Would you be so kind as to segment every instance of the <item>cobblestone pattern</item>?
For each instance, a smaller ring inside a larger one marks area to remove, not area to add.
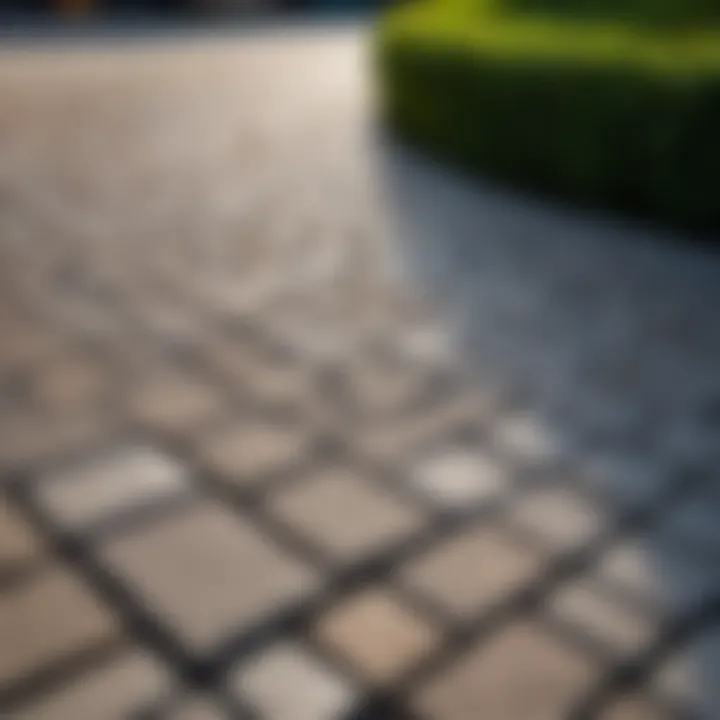
[[[107,51],[2,52],[0,67],[0,718],[181,720],[345,720],[716,719],[720,714],[720,563],[720,377],[720,265],[714,256],[639,240],[632,248],[609,227],[596,245],[554,220],[524,228],[516,213],[452,191],[453,180],[378,158],[369,141],[367,77],[357,31],[307,29]],[[393,248],[393,202],[402,222],[431,220],[432,244]],[[436,273],[423,292],[402,274],[414,261]],[[460,243],[468,217],[475,222],[471,246]],[[442,294],[443,276],[457,278],[453,292]],[[514,220],[493,226],[493,211]]]

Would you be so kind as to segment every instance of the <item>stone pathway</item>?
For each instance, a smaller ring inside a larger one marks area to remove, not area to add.
[[[38,50],[0,51],[0,717],[16,719],[517,720],[716,720],[720,712],[720,320],[720,261],[709,253],[470,187],[373,139],[363,44],[356,29],[304,29],[230,36]]]

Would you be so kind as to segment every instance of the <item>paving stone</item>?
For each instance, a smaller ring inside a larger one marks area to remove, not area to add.
[[[67,530],[80,530],[109,518],[115,514],[181,494],[189,490],[187,475],[183,467],[171,457],[149,446],[138,444],[115,449],[102,456],[58,473],[48,473],[36,487],[38,501],[49,516]]]
[[[620,699],[613,702],[598,716],[598,720],[679,720],[671,711],[662,707],[657,703],[643,696],[635,696]]]
[[[526,624],[518,624],[499,630],[495,636],[463,656],[419,692],[415,704],[425,720],[476,720],[479,716],[500,720],[524,720],[528,718],[568,718],[569,708],[581,698],[596,675],[596,670],[589,660],[536,627]]]
[[[133,535],[111,540],[102,549],[102,558],[117,576],[126,582],[151,612],[158,615],[169,629],[196,654],[208,652],[235,633],[246,630],[307,597],[317,583],[317,575],[311,568],[285,552],[247,520],[222,506],[208,501],[161,519]]]
[[[387,591],[382,589],[370,589],[350,597],[332,608],[319,619],[316,632],[319,641],[347,660],[363,678],[374,684],[387,684],[393,682],[424,659],[440,645],[441,633],[428,621],[404,606]]]
[[[541,421],[529,414],[521,413],[513,413],[501,419],[496,426],[494,436],[495,441],[500,448],[510,456],[520,461],[531,462],[545,462],[557,459],[561,456],[561,447],[558,439],[543,425]]]
[[[200,458],[210,469],[232,483],[244,487],[256,485],[266,478],[288,472],[301,462],[305,454],[309,451],[310,439],[305,429],[292,424],[271,423],[267,421],[252,421],[248,420],[230,425],[216,430],[203,440],[199,448]]]
[[[552,552],[565,552],[578,549],[593,539],[602,531],[604,519],[600,511],[577,494],[561,488],[544,488],[524,492],[510,509],[510,516],[517,525],[530,531]]]
[[[689,554],[677,545],[660,536],[654,535],[626,541],[609,550],[601,559],[599,565],[599,576],[623,589],[662,613],[673,615],[690,611],[720,587],[720,578],[715,564],[695,554]]]
[[[715,492],[703,492],[695,492],[674,503],[662,520],[662,530],[672,537],[689,543],[695,548],[717,553],[720,549],[720,496]]]
[[[130,394],[129,409],[133,417],[154,430],[171,434],[184,434],[208,421],[221,410],[222,402],[214,388],[198,379],[170,370],[168,372],[145,381]]]
[[[56,334],[44,327],[20,324],[5,330],[2,346],[0,350],[0,366],[3,370],[24,368],[50,357],[60,349],[61,342]]]
[[[321,470],[317,475],[299,481],[277,492],[270,502],[271,511],[289,526],[314,542],[334,559],[340,562],[358,561],[392,546],[420,529],[423,519],[422,514],[409,503],[405,503],[390,494],[379,489],[359,473],[346,468],[339,467]]]
[[[543,556],[535,550],[521,546],[493,527],[476,527],[453,536],[400,569],[401,578],[407,586],[431,599],[460,620],[485,611],[498,604],[540,575],[544,560]]]
[[[507,479],[501,464],[496,460],[482,451],[457,446],[446,448],[428,455],[415,464],[410,475],[410,482],[440,505],[451,508],[460,508],[496,498],[506,489]]]
[[[11,506],[6,497],[0,495],[0,576],[38,558],[42,551],[42,544],[39,538],[32,530],[19,513]]]
[[[249,659],[232,673],[229,683],[232,691],[239,700],[251,703],[266,720],[339,720],[352,707],[356,694],[348,680],[335,673],[297,644],[288,641],[270,647],[256,656]]]
[[[116,622],[111,613],[103,607],[75,576],[58,569],[54,569],[0,594],[0,689],[46,666],[60,661],[67,656],[101,645],[116,634]]]
[[[231,720],[230,715],[222,708],[218,702],[210,698],[200,696],[182,699],[173,709],[162,715],[162,720]],[[243,720],[239,716],[236,720]]]
[[[59,689],[13,714],[13,720],[83,720],[93,718],[105,720],[125,720],[159,701],[170,689],[171,679],[168,673],[156,660],[141,650],[129,650],[105,665],[95,668]]]
[[[642,612],[628,604],[611,597],[596,582],[584,579],[562,587],[548,599],[547,604],[550,612],[562,623],[575,628],[595,639],[614,658],[623,659],[637,654],[646,650],[651,642],[655,641],[659,630],[658,619],[648,612]]]
[[[659,696],[665,698],[690,711],[693,720],[715,720],[720,703],[720,626],[716,624],[702,630],[701,634],[686,646],[670,657],[658,671],[653,681],[653,687]]]
[[[88,406],[100,400],[109,385],[106,373],[100,364],[82,356],[67,356],[53,361],[42,369],[36,378],[35,388],[38,399],[47,406],[62,410],[69,407]]]

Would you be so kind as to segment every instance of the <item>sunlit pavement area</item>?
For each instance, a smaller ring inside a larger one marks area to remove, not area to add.
[[[390,143],[376,128],[362,28],[303,26],[191,37],[7,47],[0,57],[0,717],[27,720],[215,720],[231,718],[279,720],[718,720],[720,712],[720,256],[698,246],[469,182]]]

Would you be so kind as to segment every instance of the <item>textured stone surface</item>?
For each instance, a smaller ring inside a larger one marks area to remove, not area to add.
[[[416,704],[427,720],[475,720],[480,712],[495,720],[520,720],[524,718],[563,718],[597,674],[590,662],[533,626],[519,625],[499,630],[497,636],[484,645],[459,658],[452,666],[419,693]]]
[[[286,553],[250,523],[221,506],[208,502],[163,519],[133,535],[112,540],[103,547],[102,556],[112,570],[135,591],[151,612],[159,614],[165,623],[195,652],[205,652],[255,623],[260,622],[307,596],[317,583],[317,575],[313,570]]]
[[[172,458],[147,445],[124,446],[110,451],[100,457],[59,473],[51,473],[42,479],[36,490],[40,504],[51,518],[66,529],[79,530],[124,511],[136,509],[146,504],[169,498],[188,491],[189,487],[185,468]]]
[[[259,709],[263,717],[279,720],[336,720],[351,708],[356,694],[348,681],[310,654],[303,647],[291,642],[285,642],[268,648],[256,656],[248,658],[244,664],[233,672],[229,685],[237,697],[250,702]]]
[[[29,562],[38,557],[41,551],[41,542],[17,510],[12,507],[5,497],[0,496],[0,577],[3,573],[17,568]]]
[[[316,476],[303,479],[275,495],[271,503],[272,512],[290,527],[313,541],[331,557],[340,561],[354,561],[363,559],[392,545],[420,529],[423,516],[409,504],[378,488],[361,475],[345,468],[321,470]]]
[[[402,605],[395,597],[383,590],[370,590],[349,598],[327,612],[318,622],[317,635],[320,641],[345,658],[361,676],[372,683],[385,684],[397,679],[416,665],[438,647],[441,637],[437,629],[428,621]]]
[[[213,431],[200,445],[200,455],[202,460],[212,471],[217,473],[230,482],[239,486],[249,487],[258,483],[265,478],[290,470],[302,459],[309,440],[306,429],[292,425],[264,422],[240,422]]]
[[[14,720],[77,720],[81,718],[102,718],[106,720],[124,720],[160,701],[170,688],[171,680],[167,671],[153,658],[140,650],[124,651],[120,657],[92,670],[68,685],[62,687],[47,697],[18,711],[12,716]],[[196,720],[205,720],[201,715]]]
[[[614,701],[604,711],[600,713],[598,720],[674,720],[675,716],[670,710],[667,710],[657,703],[642,696],[642,694],[634,697],[624,698]]]
[[[162,715],[162,720],[230,720],[230,716],[221,706],[218,702],[211,698],[207,698],[201,696],[181,699],[173,709]]]
[[[501,463],[479,449],[456,447],[451,446],[422,458],[413,468],[410,474],[410,483],[441,505],[452,508],[460,508],[496,498],[506,489],[507,479]]]
[[[543,564],[543,558],[536,551],[519,545],[493,527],[479,527],[461,533],[445,541],[401,570],[401,575],[406,585],[429,598],[458,618],[468,618],[481,613],[500,603],[538,576]]]
[[[75,654],[101,646],[116,634],[116,622],[110,612],[98,602],[90,588],[86,588],[76,577],[55,568],[13,587],[0,596],[0,688]]]

